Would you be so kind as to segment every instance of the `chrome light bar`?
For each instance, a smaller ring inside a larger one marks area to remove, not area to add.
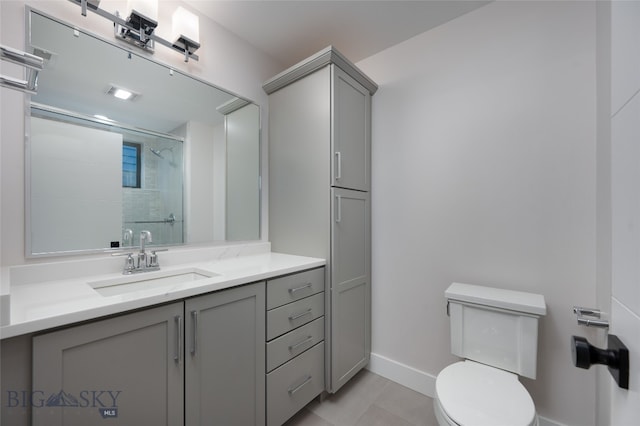
[[[81,6],[81,14],[85,17],[88,10],[93,12],[113,22],[114,24],[114,35],[118,38],[146,51],[153,53],[156,43],[164,46],[183,54],[187,63],[189,59],[199,60],[199,56],[194,53],[200,46],[200,44],[187,39],[186,40],[180,39],[174,43],[157,36],[154,32],[157,22],[133,11],[133,13],[128,18],[124,19],[118,13],[114,14],[99,8],[100,0],[68,0]]]

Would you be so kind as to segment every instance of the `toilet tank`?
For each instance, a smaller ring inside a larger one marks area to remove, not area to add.
[[[546,314],[546,307],[543,295],[468,284],[452,283],[445,292],[447,303],[447,311],[450,317],[451,349],[452,353],[458,356],[512,372],[532,379],[536,379],[538,328],[538,319]]]

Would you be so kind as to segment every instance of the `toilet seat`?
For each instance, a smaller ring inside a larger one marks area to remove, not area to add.
[[[480,426],[529,426],[538,424],[533,400],[516,375],[512,373],[472,361],[466,360],[450,365],[441,371],[436,380],[436,404],[452,424]]]

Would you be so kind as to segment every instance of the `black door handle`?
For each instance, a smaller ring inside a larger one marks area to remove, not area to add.
[[[627,347],[623,344],[617,336],[608,334],[608,349],[601,349],[591,345],[584,337],[572,336],[571,346],[573,362],[576,367],[585,369],[589,369],[592,364],[600,364],[607,365],[611,374],[621,388],[628,389],[629,383],[629,355]]]

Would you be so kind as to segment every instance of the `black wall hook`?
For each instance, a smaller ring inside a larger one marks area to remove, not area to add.
[[[571,346],[573,362],[576,367],[585,369],[589,369],[592,364],[600,364],[607,365],[610,373],[614,378],[620,388],[628,389],[629,383],[629,353],[627,348],[616,335],[608,334],[608,349],[601,349],[591,345],[584,337],[572,336]]]

